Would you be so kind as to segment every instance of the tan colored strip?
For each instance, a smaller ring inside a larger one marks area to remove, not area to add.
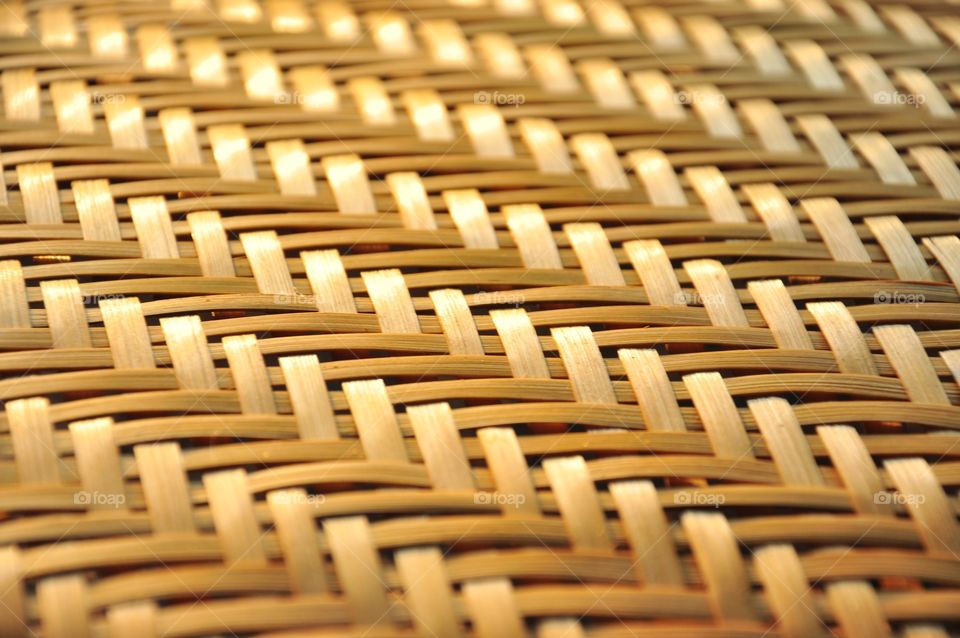
[[[357,311],[351,287],[341,259],[337,250],[324,250],[322,251],[305,251],[300,253],[308,280],[316,300],[317,307],[320,312],[331,312],[356,313]]]
[[[635,558],[634,567],[638,572],[639,580],[649,585],[684,586],[683,570],[679,560],[671,531],[675,524],[669,524],[661,504],[656,488],[651,481],[618,481],[609,484],[609,491],[615,503],[627,540]]]
[[[659,354],[656,350],[620,349],[618,355],[638,402],[646,429],[650,431],[663,431],[682,432],[687,429],[675,395]]]
[[[632,71],[628,77],[633,89],[640,97],[647,109],[655,119],[667,121],[681,121],[687,118],[683,105],[672,84],[660,70],[656,69]]]
[[[767,545],[754,553],[754,564],[778,629],[785,638],[818,638],[826,635],[823,630],[825,627],[815,611],[816,607],[811,593],[811,586],[796,551],[791,544]]]
[[[322,0],[316,4],[316,13],[318,22],[323,28],[326,35],[332,40],[343,42],[354,41],[360,34],[360,22],[349,3],[339,0]]]
[[[960,550],[960,528],[950,499],[945,492],[936,475],[926,460],[919,458],[913,459],[897,459],[885,461],[884,467],[898,490],[900,499],[913,520],[919,534],[928,552],[942,552],[956,555]]]
[[[960,292],[960,237],[954,235],[951,236],[927,237],[923,239],[924,246],[931,252],[947,274],[956,289]]]
[[[478,156],[488,158],[514,158],[514,150],[509,132],[506,127],[504,119],[497,107],[491,104],[459,104],[457,110],[460,121],[471,142],[474,151]]]
[[[0,328],[31,328],[30,313],[26,289],[26,285],[20,263],[15,260],[0,261]]]
[[[477,437],[482,445],[487,466],[493,478],[502,515],[508,518],[515,517],[531,517],[538,518],[542,515],[534,486],[530,476],[527,463],[519,444],[516,434],[512,428],[484,428],[477,431]],[[483,496],[478,493],[477,498]]]
[[[214,37],[201,36],[183,39],[182,46],[185,53],[190,73],[191,80],[194,84],[202,86],[224,86],[231,80],[225,55],[218,39]]]
[[[241,234],[240,239],[244,252],[248,260],[260,293],[285,296],[296,296],[298,292],[291,277],[281,243],[275,231],[270,230]]]
[[[187,215],[187,220],[200,264],[201,271],[204,277],[235,277],[236,274],[226,232],[218,211],[198,211]]]
[[[202,478],[215,528],[223,553],[226,564],[267,565],[267,556],[263,541],[263,534],[255,516],[246,473],[242,468],[223,471],[205,473]]]
[[[489,315],[502,342],[503,348],[510,365],[512,376],[516,378],[550,378],[550,373],[535,329],[525,310],[519,308],[504,310],[491,310]]]
[[[26,218],[28,224],[42,225],[47,224],[63,224],[57,181],[54,176],[52,163],[42,162],[43,163],[22,164],[17,166],[17,176],[23,202],[23,206]]]
[[[842,302],[817,302],[807,304],[806,308],[814,318],[833,353],[840,371],[849,374],[863,374],[874,375],[878,374],[869,349],[857,323]]]
[[[518,48],[512,37],[506,33],[498,32],[486,32],[477,34],[472,38],[473,45],[489,73],[499,78],[512,79],[519,79],[527,76],[527,70],[525,64]]]
[[[710,84],[691,84],[686,87],[685,99],[687,103],[691,105],[695,113],[711,137],[725,139],[741,139],[744,135],[738,119],[725,95],[715,86]]]
[[[344,154],[326,157],[322,158],[322,167],[334,196],[339,212],[347,214],[369,215],[377,212],[376,206],[366,169],[363,162],[359,156],[354,154]]]
[[[144,112],[136,96],[122,95],[107,96],[103,102],[103,108],[113,147],[120,149],[148,149],[149,145],[144,118]]]
[[[277,410],[274,401],[270,377],[257,343],[256,335],[249,334],[227,336],[222,339],[222,344],[235,385],[243,414],[276,414]]]
[[[127,638],[131,636],[140,636],[144,638],[151,638],[158,635],[158,614],[157,605],[152,601],[137,601],[111,606],[106,612],[106,627],[109,638]]]
[[[626,286],[618,261],[602,227],[599,223],[575,223],[564,225],[563,229],[575,253],[587,280],[588,284],[596,286]]]
[[[154,443],[134,446],[134,452],[153,533],[157,534],[170,533],[181,533],[192,534],[196,532],[187,480],[178,443]]]
[[[713,166],[687,168],[684,172],[686,178],[706,208],[710,217],[714,222],[723,223],[743,223],[747,221],[745,214],[730,186],[726,179],[717,167]]]
[[[888,496],[884,491],[883,481],[865,444],[855,429],[849,426],[819,426],[817,432],[825,447],[832,463],[850,496],[853,507],[856,512],[869,515],[893,516],[894,512],[889,506]]]
[[[526,638],[527,634],[524,624],[514,597],[513,588],[508,578],[490,578],[464,582],[461,588],[465,606],[477,638]]]
[[[713,326],[732,326],[749,327],[749,323],[741,305],[736,290],[723,265],[719,261],[703,259],[684,262],[684,268],[696,289],[697,295],[706,310]]]
[[[518,204],[503,206],[501,209],[525,267],[531,269],[554,269],[558,270],[563,268],[560,256],[549,226],[538,204]]]
[[[580,89],[578,80],[568,57],[561,47],[550,44],[532,44],[524,47],[524,54],[527,59],[532,75],[544,90],[549,93],[571,93]]]
[[[90,623],[90,610],[91,604],[85,576],[80,574],[50,576],[38,581],[36,588],[36,610],[43,628],[43,636],[51,638],[93,638]]]
[[[12,441],[13,451],[19,482],[27,484],[60,483],[62,479],[60,471],[61,462],[55,450],[53,434],[53,425],[49,416],[49,401],[45,396],[8,401],[4,406]]]
[[[112,14],[104,15],[90,15],[86,17],[87,36],[90,46],[91,53],[94,57],[119,59],[127,56],[129,49],[129,39],[127,31],[119,15]]]
[[[64,133],[90,134],[94,133],[94,124],[91,106],[91,97],[85,82],[81,80],[52,81],[49,88],[58,127]]]
[[[395,552],[394,559],[404,594],[404,600],[410,608],[412,620],[420,636],[432,636],[448,638],[459,638],[463,636],[453,592],[445,567],[444,557],[438,547],[410,547]]]
[[[542,464],[572,545],[578,550],[613,551],[613,545],[607,531],[604,513],[600,506],[598,494],[583,457],[575,456],[562,458],[552,458],[544,460]]]
[[[83,298],[77,281],[72,279],[67,280],[41,281],[40,287],[49,327],[54,348],[90,348],[92,344]]]
[[[801,317],[789,293],[781,280],[775,280],[752,281],[748,283],[748,290],[753,298],[765,322],[770,329],[779,348],[806,350],[813,350],[814,346]]]
[[[642,31],[644,41],[649,42],[654,48],[666,51],[687,48],[687,42],[679,25],[672,15],[661,6],[649,5],[634,9],[633,14]]]
[[[39,120],[41,116],[40,97],[40,89],[34,69],[24,68],[22,69],[7,69],[0,73],[0,85],[4,98],[4,113],[7,120]]]
[[[390,623],[391,606],[388,599],[382,573],[381,563],[375,547],[370,526],[366,518],[361,516],[326,519],[322,524],[341,589],[346,598],[355,622],[367,626]]]
[[[572,161],[563,136],[553,121],[545,118],[520,118],[517,123],[522,138],[528,150],[533,157],[540,172],[555,174],[568,174],[573,172]]]
[[[0,634],[14,638],[33,638],[31,629],[21,619],[26,617],[26,600],[25,585],[23,575],[23,561],[19,550],[14,544],[0,548]],[[0,25],[3,25],[3,11],[0,7]]]
[[[353,416],[366,459],[372,461],[378,460],[408,462],[407,454],[395,412],[388,396],[384,382],[380,379],[353,381],[342,384],[342,388]]]
[[[789,125],[780,110],[773,101],[764,98],[758,99],[741,100],[738,104],[738,108],[758,136],[764,148],[768,151],[793,153],[802,151],[800,146],[790,129]]]
[[[390,56],[405,56],[412,55],[418,48],[413,36],[409,23],[405,17],[398,12],[388,10],[368,13],[364,17],[375,44],[380,53]]]
[[[795,65],[799,67],[806,77],[808,83],[812,88],[822,91],[843,91],[845,87],[842,79],[839,75],[830,59],[819,44],[811,40],[791,40],[785,42],[785,47],[789,56]]]
[[[274,175],[282,195],[300,195],[313,196],[317,194],[315,181],[310,162],[302,140],[297,139],[266,142],[266,148]]]
[[[838,627],[845,638],[893,638],[893,633],[884,613],[882,605],[873,588],[869,583],[860,581],[844,581],[829,584],[826,588],[827,599],[836,619]]]
[[[960,200],[960,171],[950,155],[942,148],[927,146],[923,147],[912,147],[909,152],[943,199],[952,200]]]
[[[760,26],[747,24],[743,26],[732,28],[733,36],[740,48],[745,51],[759,72],[765,76],[780,76],[792,74],[792,70],[777,42],[770,34],[768,30]]]
[[[736,64],[743,57],[731,41],[725,27],[711,16],[699,14],[682,17],[684,29],[706,60],[717,63]]]
[[[700,417],[714,453],[717,457],[737,460],[754,458],[752,446],[736,406],[721,375],[716,372],[701,372],[683,376],[683,382]]]
[[[465,248],[498,248],[498,241],[485,204],[478,190],[473,189],[443,191],[442,195],[445,204],[453,221],[461,235]]]
[[[659,206],[687,206],[688,202],[678,178],[666,155],[658,149],[648,149],[630,152],[628,158],[634,168],[635,173],[642,183],[652,204]]]
[[[129,198],[128,204],[142,254],[145,259],[177,259],[179,254],[171,218],[164,198],[160,196]]]
[[[258,49],[254,50],[246,49],[237,53],[235,59],[241,73],[246,94],[250,98],[256,100],[278,102],[286,98],[283,76],[272,49]]]
[[[163,24],[145,24],[136,29],[136,38],[140,55],[140,61],[144,69],[151,72],[168,72],[176,69],[178,56],[172,37],[168,29]]]
[[[288,76],[294,88],[293,98],[292,102],[307,111],[318,113],[329,113],[338,111],[340,107],[340,97],[337,88],[326,67],[317,65],[313,66],[296,67],[289,70]]]
[[[750,583],[746,568],[742,560],[737,539],[723,514],[688,511],[681,518],[682,527],[688,538],[695,560],[707,589],[709,604],[714,617],[726,620],[752,620],[757,617],[750,599]]]
[[[289,394],[292,410],[296,418],[300,438],[306,440],[339,439],[335,416],[317,355],[299,355],[279,358],[279,362]]]
[[[873,132],[850,135],[852,143],[874,169],[885,184],[906,185],[915,185],[916,181],[912,174],[895,148],[884,134]]]
[[[319,549],[313,501],[321,498],[313,495],[308,495],[304,489],[271,490],[267,495],[267,501],[274,524],[292,591],[298,594],[323,594],[329,590],[326,580],[324,561]]]
[[[580,402],[606,404],[617,403],[616,396],[602,355],[588,326],[552,328],[551,333],[571,382],[575,399]]]
[[[589,58],[578,61],[575,66],[596,103],[603,108],[616,109],[632,109],[636,107],[636,101],[623,73],[614,61],[609,58]]]
[[[484,352],[479,333],[463,292],[458,289],[432,290],[429,295],[434,307],[436,317],[439,321],[447,341],[449,352],[454,355],[483,355]]]
[[[111,193],[109,181],[105,179],[75,181],[71,183],[71,186],[84,241],[121,241],[121,235],[114,200]]]
[[[197,390],[218,389],[217,376],[213,361],[199,317],[195,315],[190,316],[166,317],[160,319],[160,324],[180,388]]]
[[[593,187],[602,192],[628,190],[631,186],[625,173],[619,156],[610,139],[604,133],[580,133],[570,137],[570,144],[576,155],[582,168],[586,171]]]
[[[893,325],[875,326],[872,331],[903,385],[910,400],[916,403],[951,405],[949,400],[922,343],[912,327],[905,325]]]
[[[802,200],[799,204],[813,223],[834,260],[847,262],[870,263],[871,259],[849,218],[838,201],[833,198],[817,198]]]
[[[170,163],[174,165],[182,165],[193,166],[203,164],[198,141],[196,126],[192,112],[189,108],[179,108],[160,109],[158,116]]]
[[[427,193],[419,174],[412,172],[389,173],[386,177],[386,181],[397,206],[402,223],[405,228],[420,230],[435,230],[437,226]]]
[[[251,151],[250,141],[243,125],[239,124],[210,125],[207,129],[207,134],[213,155],[223,180],[242,181],[252,181],[258,178]]]
[[[796,121],[803,133],[821,156],[829,168],[839,169],[848,168],[852,169],[859,168],[859,163],[833,123],[825,115],[815,114],[797,116]]]
[[[784,399],[776,397],[749,400],[748,406],[757,424],[784,484],[795,485],[823,486],[825,482],[807,442],[800,424],[790,404]]]
[[[434,490],[471,490],[475,488],[473,476],[448,402],[407,407],[407,413]]]
[[[156,365],[154,360],[151,341],[145,318],[139,299],[132,297],[127,298],[103,299],[98,303],[110,347],[114,367],[118,369],[154,369]]]
[[[923,70],[916,68],[898,68],[893,71],[897,81],[907,89],[914,103],[921,105],[934,117],[941,118],[955,118],[956,114],[949,102],[944,96],[930,77]]]
[[[415,307],[403,277],[402,272],[398,269],[362,272],[361,277],[365,286],[376,313],[380,328],[383,333],[399,333],[416,334],[421,332],[420,326]]]
[[[932,280],[929,268],[919,248],[908,230],[898,216],[884,216],[882,217],[869,217],[864,220],[866,225],[882,247],[899,278],[903,280],[909,280],[928,281]]]
[[[456,138],[446,105],[436,90],[431,88],[405,90],[401,94],[401,99],[409,117],[417,130],[418,138],[423,141],[454,141]]]
[[[648,240],[636,240],[627,242],[622,245],[641,281],[651,305],[674,306],[687,306],[686,297],[678,281],[669,258],[659,240],[652,239]]]
[[[347,87],[358,110],[365,124],[373,126],[391,126],[396,124],[397,118],[391,99],[382,81],[376,77],[357,77],[347,80]]]
[[[74,422],[69,425],[79,474],[85,493],[76,495],[75,501],[89,505],[91,509],[107,510],[125,507],[126,496],[119,452],[112,433],[113,421],[109,416],[95,419]]]

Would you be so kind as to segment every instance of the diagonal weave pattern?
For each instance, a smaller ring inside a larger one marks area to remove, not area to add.
[[[58,638],[253,636],[581,637],[932,638],[960,634],[960,297],[960,118],[960,16],[946,1],[764,0],[650,4],[640,0],[180,0],[145,2],[5,0],[0,6],[0,512],[0,636]]]

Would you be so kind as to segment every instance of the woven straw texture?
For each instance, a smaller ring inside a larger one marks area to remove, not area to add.
[[[937,638],[960,635],[960,236],[960,14],[955,3],[933,0],[745,0],[651,4],[645,0],[26,0],[4,0],[0,5],[0,630],[2,638],[302,637],[655,638]]]

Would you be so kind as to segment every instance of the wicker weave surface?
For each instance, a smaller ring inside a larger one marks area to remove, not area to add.
[[[0,637],[93,638],[228,636],[606,637],[939,637],[960,634],[960,385],[960,118],[960,18],[955,5],[937,0],[900,4],[855,0],[758,0],[657,4],[628,0],[172,0],[168,2],[5,0],[0,6],[0,401]]]

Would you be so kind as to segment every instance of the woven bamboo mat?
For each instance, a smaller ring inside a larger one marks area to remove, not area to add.
[[[217,636],[790,638],[960,635],[960,237],[960,8],[946,1],[755,0],[650,4],[644,0],[163,0],[2,0],[0,15],[0,638],[129,638]]]

